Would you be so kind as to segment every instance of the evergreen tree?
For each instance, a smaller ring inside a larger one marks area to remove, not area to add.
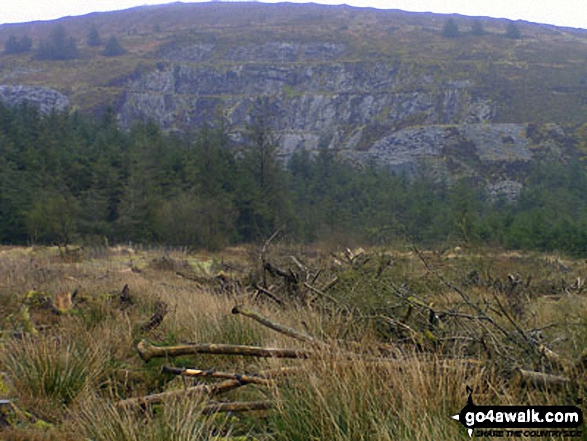
[[[11,34],[5,43],[5,54],[11,54],[24,53],[30,51],[32,47],[32,40],[30,37],[26,36],[19,38]]]
[[[77,58],[79,55],[76,43],[74,39],[68,35],[65,29],[62,25],[58,25],[53,31],[48,40],[41,43],[37,51],[37,59],[56,60],[68,60]]]
[[[123,54],[126,52],[125,50],[121,45],[118,40],[115,36],[111,36],[108,40],[105,46],[105,48],[103,52],[103,55],[108,56],[118,56]]]
[[[291,220],[291,200],[287,194],[286,177],[283,169],[277,160],[275,142],[271,127],[272,108],[268,100],[259,100],[252,112],[252,123],[248,126],[247,137],[247,147],[238,165],[239,182],[236,191],[236,203],[239,210],[238,228],[243,239],[249,241],[268,236],[280,226]]]
[[[476,36],[480,36],[485,35],[485,31],[483,25],[483,23],[479,20],[474,20],[471,27],[471,34]]]
[[[444,37],[451,38],[455,38],[459,37],[459,31],[458,26],[453,18],[449,18],[445,23],[442,34]]]
[[[102,45],[102,40],[100,36],[98,31],[94,25],[93,24],[89,31],[87,37],[87,45],[93,47]]]
[[[521,37],[521,33],[516,23],[514,22],[509,22],[506,28],[506,35],[508,38],[515,39],[520,39]]]

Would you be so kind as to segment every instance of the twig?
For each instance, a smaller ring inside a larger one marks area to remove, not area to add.
[[[283,301],[281,300],[267,289],[255,283],[254,287],[256,290],[264,294],[271,299],[277,303],[281,306],[283,306]]]
[[[314,287],[306,282],[303,282],[304,287],[308,288],[308,289],[324,298],[329,300],[338,306],[340,306],[340,302],[338,300],[322,291]]]

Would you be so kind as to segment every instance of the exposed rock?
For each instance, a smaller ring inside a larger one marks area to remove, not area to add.
[[[470,79],[453,79],[436,75],[435,66],[414,68],[399,61],[346,61],[342,59],[346,49],[344,45],[329,43],[298,43],[277,41],[256,45],[249,44],[228,48],[222,53],[211,43],[176,48],[163,54],[168,63],[132,81],[120,111],[120,121],[126,127],[136,120],[154,119],[165,128],[192,129],[216,121],[222,114],[231,139],[237,144],[244,143],[243,130],[253,122],[252,115],[264,112],[275,135],[279,155],[286,161],[296,151],[303,148],[313,152],[323,145],[354,162],[363,163],[373,161],[393,169],[412,173],[425,161],[440,176],[476,175],[485,178],[494,197],[515,198],[521,187],[517,173],[526,168],[535,155],[547,150],[557,155],[563,155],[565,134],[561,127],[554,125],[511,124],[494,122],[497,107],[491,96]]]
[[[521,183],[515,181],[509,180],[505,180],[489,185],[488,188],[490,197],[494,200],[503,198],[505,200],[509,202],[515,201],[523,187]]]
[[[69,105],[69,101],[67,97],[53,89],[43,87],[21,86],[12,86],[0,85],[0,100],[7,105],[12,106],[19,105],[28,102],[38,107],[42,113],[47,113],[53,110],[62,111],[66,109]]]

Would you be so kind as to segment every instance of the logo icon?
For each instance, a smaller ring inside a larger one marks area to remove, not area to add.
[[[451,417],[460,422],[467,430],[471,438],[475,429],[569,429],[579,427],[583,422],[583,414],[580,408],[573,406],[479,406],[474,403],[472,396],[473,390],[467,385],[468,398],[467,403],[459,413]]]

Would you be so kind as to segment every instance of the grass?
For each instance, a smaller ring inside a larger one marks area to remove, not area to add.
[[[537,338],[569,361],[576,362],[587,349],[587,303],[581,282],[587,270],[584,261],[532,253],[505,253],[495,249],[423,251],[421,257],[411,251],[375,249],[347,264],[339,250],[272,249],[268,259],[285,267],[294,253],[307,265],[322,269],[315,286],[322,286],[336,275],[340,280],[328,292],[340,304],[298,304],[283,308],[264,301],[256,302],[241,288],[230,294],[176,275],[174,262],[187,272],[185,261],[196,274],[212,276],[219,260],[246,271],[229,274],[245,283],[248,277],[260,277],[255,250],[239,248],[212,255],[140,250],[132,252],[132,265],[142,272],[130,272],[129,251],[101,250],[68,262],[52,249],[5,248],[0,248],[0,300],[2,304],[3,333],[0,348],[0,370],[4,373],[2,395],[12,400],[19,411],[2,411],[5,422],[2,436],[14,439],[184,440],[193,439],[304,440],[429,440],[468,439],[465,429],[449,418],[465,406],[465,385],[473,387],[477,404],[572,404],[586,392],[583,378],[570,389],[540,391],[522,386],[512,373],[516,367],[556,373],[556,368],[537,355],[531,355],[491,327],[471,324],[453,317],[442,317],[443,329],[429,328],[429,311],[466,311],[460,296],[441,281],[451,281],[480,305],[493,304],[499,299],[508,315],[521,308],[515,321],[525,330],[536,330]],[[160,374],[162,364],[248,374],[280,366],[302,366],[304,373],[279,380],[280,387],[265,388],[249,386],[233,391],[220,400],[239,401],[271,400],[273,410],[235,415],[205,415],[202,398],[168,400],[147,412],[114,406],[119,400],[192,386],[192,381]],[[294,348],[304,346],[245,317],[229,313],[236,303],[242,303],[274,320],[330,342],[330,347],[309,360],[253,360],[240,357],[203,355],[142,362],[136,354],[136,343],[144,338],[162,345],[184,342],[225,343]],[[78,288],[78,302],[72,311],[58,315],[35,304],[28,305],[33,333],[17,321],[27,292],[34,290],[52,299],[56,293]],[[149,319],[156,301],[167,302],[170,311],[158,328],[143,334],[139,327]],[[423,337],[422,341],[378,318],[383,316],[401,321]],[[332,355],[346,349],[359,350],[372,359],[343,360]],[[135,304],[124,309],[117,298],[123,285],[128,284]],[[494,315],[497,322],[516,336],[504,313]],[[510,293],[507,282],[514,273],[522,282]],[[280,292],[279,279],[268,279],[272,290]],[[479,343],[482,339],[491,350],[491,359]],[[480,360],[480,363],[462,363],[453,359]],[[456,335],[464,338],[456,343],[448,338]],[[153,264],[166,256],[167,265]],[[424,331],[432,329],[433,339]]]

